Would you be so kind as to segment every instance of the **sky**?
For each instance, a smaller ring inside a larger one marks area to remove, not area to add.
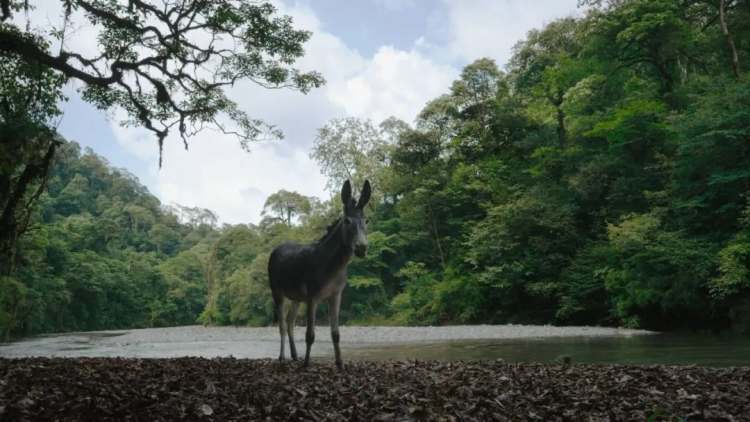
[[[306,45],[306,53],[296,66],[304,70],[319,70],[327,80],[326,85],[305,95],[295,91],[265,90],[249,82],[237,84],[228,94],[249,114],[279,127],[285,134],[284,140],[252,144],[250,153],[243,151],[236,138],[205,130],[191,140],[186,152],[181,141],[171,137],[165,141],[163,168],[158,168],[158,149],[154,135],[137,128],[123,128],[118,123],[118,111],[106,113],[95,109],[80,99],[76,91],[81,83],[71,82],[65,87],[68,97],[58,129],[63,136],[95,151],[115,167],[128,169],[165,204],[175,203],[212,209],[224,224],[255,223],[260,220],[263,204],[269,195],[281,189],[328,199],[325,178],[309,155],[318,129],[332,119],[351,116],[372,119],[376,124],[392,115],[411,124],[426,102],[446,92],[463,67],[482,57],[493,58],[502,69],[510,57],[513,45],[524,38],[527,32],[558,18],[581,15],[576,0],[284,0],[275,3],[281,13],[292,16],[296,27],[312,31],[313,35]],[[81,21],[66,42],[69,49],[95,52],[96,34]],[[39,0],[37,10],[29,12],[28,21],[42,26],[60,21],[60,11],[51,0]]]

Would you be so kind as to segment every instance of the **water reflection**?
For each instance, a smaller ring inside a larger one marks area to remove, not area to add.
[[[675,334],[656,334],[658,335],[623,337],[577,337],[510,340],[449,341],[437,343],[418,343],[395,345],[371,345],[349,349],[347,355],[353,359],[365,359],[386,360],[390,359],[453,360],[503,359],[508,362],[552,362],[569,355],[573,362],[580,363],[657,364],[719,366],[750,366],[750,338]]]

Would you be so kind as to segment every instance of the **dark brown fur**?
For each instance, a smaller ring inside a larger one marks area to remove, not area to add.
[[[285,334],[288,334],[292,359],[298,359],[293,337],[293,330],[299,305],[303,301],[307,306],[307,320],[305,365],[309,364],[311,347],[314,342],[315,311],[318,304],[324,300],[328,300],[330,312],[332,338],[334,345],[336,364],[341,367],[342,363],[339,345],[339,312],[342,293],[347,281],[346,267],[354,255],[364,257],[367,249],[366,228],[363,209],[369,200],[371,192],[369,181],[365,181],[359,201],[352,199],[350,182],[346,181],[343,185],[341,195],[344,206],[344,216],[328,227],[326,235],[317,242],[307,245],[301,245],[290,242],[282,244],[273,250],[269,260],[269,280],[279,325],[281,341],[279,359],[284,361]],[[291,306],[286,318],[283,312],[284,298],[291,299]]]

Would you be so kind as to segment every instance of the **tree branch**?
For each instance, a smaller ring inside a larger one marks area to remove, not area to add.
[[[227,98],[223,90],[243,78],[267,89],[289,88],[304,92],[325,82],[317,72],[303,73],[291,67],[294,61],[303,54],[302,46],[311,33],[292,29],[290,17],[274,17],[276,9],[268,3],[257,3],[247,0],[185,0],[181,1],[161,0],[163,7],[141,0],[129,0],[126,4],[97,0],[70,0],[65,3],[75,10],[81,10],[100,31],[100,53],[93,58],[84,57],[80,52],[66,51],[62,45],[57,55],[51,54],[43,43],[11,24],[0,25],[0,54],[16,56],[27,62],[38,64],[85,83],[82,97],[100,108],[122,107],[128,114],[128,122],[135,122],[156,135],[161,156],[164,140],[175,127],[186,145],[188,137],[198,133],[189,128],[201,130],[206,124],[214,126],[221,114],[238,124],[240,131],[227,131],[224,126],[218,126],[222,131],[238,136],[243,144],[255,140],[263,131],[264,123],[248,116]],[[0,0],[0,5],[8,5],[7,14],[14,12],[9,0]],[[207,44],[193,41],[207,35]],[[216,44],[220,42],[234,44],[233,48]],[[277,138],[282,135],[277,129],[272,132]]]

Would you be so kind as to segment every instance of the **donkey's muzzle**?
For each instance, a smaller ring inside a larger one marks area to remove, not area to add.
[[[354,252],[357,257],[364,258],[366,255],[367,250],[367,246],[363,245],[358,245],[354,247]]]

